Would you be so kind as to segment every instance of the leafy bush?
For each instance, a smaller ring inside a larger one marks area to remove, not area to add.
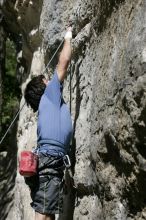
[[[2,133],[4,133],[6,129],[7,129],[13,118],[19,105],[20,90],[19,87],[16,76],[16,65],[17,67],[16,55],[15,46],[13,42],[8,39],[6,43],[6,69],[5,74],[3,80],[3,96],[2,115]]]

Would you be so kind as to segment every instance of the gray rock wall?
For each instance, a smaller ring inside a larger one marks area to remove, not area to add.
[[[2,25],[2,16],[3,18],[2,13],[2,12],[0,9],[0,27],[1,25],[0,30],[0,38],[1,36],[0,45],[0,55],[1,53],[0,58],[1,63],[0,66],[0,115],[2,111],[2,77],[4,69],[4,64],[3,66],[4,60],[4,47],[5,43],[3,42],[5,42],[3,38],[4,38],[4,31]],[[1,125],[2,119],[0,119],[0,132],[1,130]]]
[[[71,83],[71,106],[74,131],[72,154],[73,173],[76,190],[71,189],[69,193],[65,198],[64,213],[59,219],[64,220],[68,219],[81,220],[91,219],[96,220],[139,220],[146,219],[146,188],[145,184],[146,174],[146,62],[146,0],[129,0],[125,1],[115,0],[110,1],[106,0],[92,0],[88,1],[84,0],[68,1],[64,0],[46,1],[36,1],[18,0],[13,2],[15,17],[23,37],[23,51],[22,56],[26,60],[27,68],[23,76],[22,93],[24,90],[26,83],[32,75],[37,75],[45,66],[60,43],[63,37],[65,28],[68,23],[68,19],[72,21],[74,37],[72,42],[73,48],[73,52],[70,70],[72,78]],[[29,149],[36,144],[36,117],[26,105],[20,115],[17,136],[18,142],[18,154],[24,148]],[[24,184],[23,178],[17,173],[15,189],[14,205],[9,212],[7,219],[20,219],[29,220],[33,213],[29,206],[29,193]],[[65,101],[70,102],[69,74],[65,82],[64,93]],[[49,68],[49,75],[57,63],[57,56]],[[20,105],[22,105],[24,100],[22,99]]]

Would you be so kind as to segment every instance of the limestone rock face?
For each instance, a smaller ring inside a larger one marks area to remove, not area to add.
[[[4,47],[5,43],[4,39],[5,35],[4,37],[4,31],[2,26],[1,24],[0,31],[0,38],[1,36],[0,44],[0,55],[1,53],[0,60],[0,64],[1,62],[0,67],[0,115],[2,111],[2,75],[4,67],[3,62],[4,64],[4,56],[5,58],[4,51]],[[0,9],[0,23],[2,23],[2,12]],[[0,132],[1,130],[1,119],[0,121]]]
[[[25,60],[25,66],[23,74],[18,71],[18,74],[22,80],[22,94],[27,83],[31,76],[40,74],[43,70],[64,37],[64,32],[69,20],[72,22],[74,39],[72,40],[73,51],[72,59],[69,72],[71,73],[71,92],[69,87],[70,81],[70,75],[68,75],[64,85],[64,98],[69,105],[71,100],[71,108],[74,131],[74,136],[72,142],[72,159],[74,180],[76,189],[70,189],[69,194],[65,198],[63,215],[58,217],[61,220],[84,220],[88,219],[95,220],[139,220],[146,219],[146,186],[145,182],[146,178],[146,25],[146,0],[115,0],[111,1],[105,0],[67,0],[52,0],[48,1],[32,0],[19,0],[10,2],[14,19],[14,27],[13,32],[19,32],[22,36],[22,48],[21,59]],[[19,119],[17,134],[18,155],[21,150],[25,149],[30,149],[36,145],[36,122],[37,116],[26,106],[22,109]],[[9,210],[7,209],[7,219],[30,220],[34,214],[29,205],[30,199],[28,190],[24,183],[23,178],[17,173],[15,188],[14,187],[15,194],[13,204]],[[7,25],[11,25],[11,20],[10,13],[7,13],[8,1],[4,1],[3,12],[7,19]],[[57,63],[57,55],[49,67],[50,76]],[[20,108],[24,102],[24,98],[21,99]],[[24,67],[22,62],[20,67]],[[10,27],[8,31],[12,31]]]

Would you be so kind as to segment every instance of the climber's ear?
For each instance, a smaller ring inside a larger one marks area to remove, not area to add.
[[[42,79],[45,85],[47,86],[49,82],[50,81],[45,78]]]

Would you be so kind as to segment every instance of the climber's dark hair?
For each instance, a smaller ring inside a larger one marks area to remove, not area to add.
[[[44,77],[45,79],[44,75],[40,75],[35,77],[27,84],[24,94],[24,95],[27,105],[30,105],[34,112],[36,112],[38,110],[39,104],[41,97],[43,94],[46,87],[45,83],[43,81]]]

